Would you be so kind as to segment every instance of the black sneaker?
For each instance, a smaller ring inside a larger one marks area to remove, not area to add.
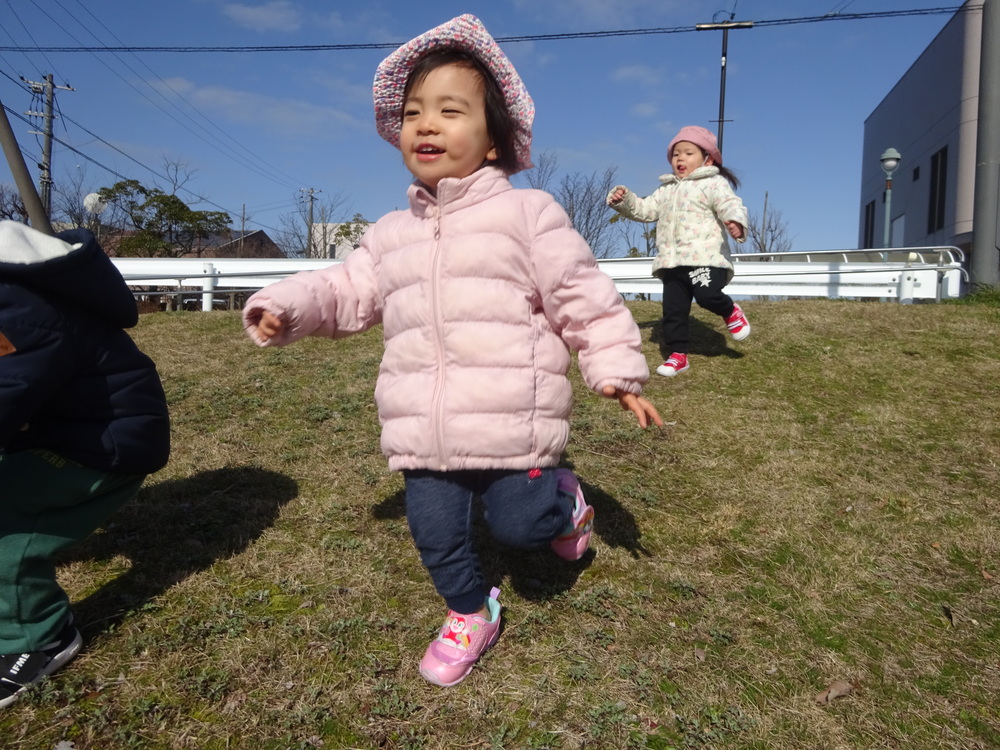
[[[0,709],[15,701],[26,687],[55,672],[75,657],[82,645],[82,636],[70,617],[57,639],[36,652],[16,654],[0,655]]]

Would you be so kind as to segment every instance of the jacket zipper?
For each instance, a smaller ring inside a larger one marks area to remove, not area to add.
[[[447,470],[443,429],[445,361],[440,302],[439,275],[441,252],[441,223],[442,215],[439,204],[436,210],[434,229],[434,248],[431,272],[431,296],[435,337],[437,353],[438,375],[436,379],[433,401],[434,425],[434,434],[437,447],[439,463],[442,471]]]

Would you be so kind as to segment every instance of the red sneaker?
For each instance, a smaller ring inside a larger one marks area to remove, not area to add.
[[[668,377],[672,377],[682,372],[687,371],[690,367],[687,354],[679,353],[672,353],[663,364],[656,368],[656,372],[661,375]]]
[[[732,338],[737,341],[743,340],[749,336],[751,332],[751,327],[744,313],[738,304],[734,304],[734,308],[732,313],[726,320],[726,324]]]

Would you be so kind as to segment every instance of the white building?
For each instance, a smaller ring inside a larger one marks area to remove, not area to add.
[[[348,223],[313,223],[312,228],[312,237],[310,257],[317,258],[344,259],[357,247],[350,238],[345,238],[342,231],[338,238],[338,231],[349,224],[348,229],[352,228],[358,222]]]
[[[967,0],[866,120],[864,130],[859,237],[859,248],[884,247],[886,213],[886,176],[881,167],[880,156],[891,147],[903,156],[892,177],[890,204],[890,247],[954,245],[969,253],[972,240],[983,13],[981,1]]]

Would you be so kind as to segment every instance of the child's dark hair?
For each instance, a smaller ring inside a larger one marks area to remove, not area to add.
[[[488,134],[498,155],[490,164],[500,169],[508,176],[518,171],[516,148],[516,127],[509,111],[501,88],[488,68],[475,56],[461,50],[450,48],[443,48],[428,53],[415,64],[404,87],[403,100],[405,102],[414,86],[422,82],[431,71],[449,64],[455,64],[475,71],[481,79],[484,93],[485,115]]]
[[[719,175],[725,178],[731,185],[733,189],[737,189],[741,186],[739,180],[731,170],[719,164],[713,164],[718,170]],[[707,158],[708,154],[705,150],[695,144],[704,157],[702,158]]]

